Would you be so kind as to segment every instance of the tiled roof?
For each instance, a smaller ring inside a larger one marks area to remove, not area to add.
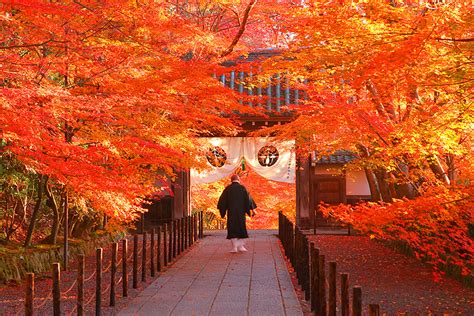
[[[270,48],[268,49],[257,50],[252,52],[251,52],[247,55],[241,56],[233,60],[228,60],[221,63],[221,65],[227,67],[231,67],[235,66],[240,63],[252,62],[265,60],[265,59],[281,54],[281,50],[276,48],[274,49]]]

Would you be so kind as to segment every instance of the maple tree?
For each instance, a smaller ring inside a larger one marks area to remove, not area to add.
[[[373,201],[396,202],[392,204],[369,204],[356,207],[341,206],[330,209],[333,215],[361,223],[360,230],[372,231],[374,227],[401,226],[413,220],[400,216],[395,220],[381,209],[399,214],[403,208],[413,210],[416,221],[428,216],[421,210],[429,210],[439,221],[428,228],[417,227],[418,237],[433,229],[466,236],[472,216],[470,195],[472,176],[472,29],[473,19],[470,1],[299,1],[173,1],[22,1],[1,1],[0,139],[3,182],[13,190],[3,192],[1,198],[16,201],[1,212],[8,215],[2,219],[10,238],[26,213],[47,206],[52,223],[51,240],[55,241],[60,224],[67,208],[78,221],[86,215],[97,221],[104,214],[122,221],[131,222],[141,209],[142,198],[160,189],[156,186],[159,173],[173,177],[174,172],[196,166],[197,136],[236,134],[235,113],[265,114],[263,108],[249,108],[238,103],[235,92],[221,86],[212,76],[230,71],[222,63],[262,47],[279,47],[279,53],[257,65],[261,71],[254,80],[261,80],[277,73],[285,74],[296,88],[304,86],[307,99],[289,109],[296,113],[296,119],[290,123],[263,131],[285,139],[296,139],[302,154],[315,150],[322,154],[340,149],[351,149],[360,159],[345,168],[364,169],[368,178]],[[291,191],[269,183],[266,192],[254,189],[264,209],[279,207],[265,197],[277,197],[291,204]],[[212,202],[202,198],[209,189],[198,189],[200,208]],[[446,220],[455,210],[460,213],[452,218],[461,227],[457,230]],[[435,258],[441,258],[440,247],[426,251]],[[411,235],[398,230],[398,237],[412,242]],[[262,183],[250,173],[249,186]],[[260,226],[276,213],[262,215]],[[29,241],[37,214],[33,214],[30,224]],[[388,239],[390,230],[385,229],[378,235]],[[366,221],[359,220],[357,210],[366,215]],[[462,236],[462,247],[469,247]],[[217,191],[222,184],[210,188]],[[428,208],[433,203],[440,208]]]
[[[310,99],[303,105],[294,109],[300,113],[295,121],[272,131],[279,132],[282,138],[295,137],[305,153],[313,150],[323,155],[342,148],[352,150],[360,159],[345,167],[365,170],[371,191],[373,201],[395,202],[393,204],[371,203],[354,206],[323,207],[327,214],[346,221],[379,239],[402,240],[428,261],[441,266],[448,262],[461,268],[464,274],[469,274],[472,268],[472,228],[469,223],[473,222],[472,179],[472,47],[473,42],[471,4],[467,1],[426,2],[372,1],[310,2],[286,13],[286,31],[292,36],[287,48],[276,59],[267,62],[267,72],[287,70],[296,79],[300,77],[308,79],[307,90]]]
[[[53,212],[51,239],[55,242],[60,222],[70,202],[78,218],[92,210],[130,222],[141,209],[141,199],[159,189],[155,185],[159,172],[173,176],[174,171],[190,167],[194,145],[193,136],[217,131],[226,132],[235,129],[229,119],[220,115],[239,107],[230,91],[221,87],[210,75],[216,69],[214,60],[231,55],[245,29],[246,21],[239,21],[241,13],[245,19],[256,2],[236,4],[223,2],[189,3],[158,1],[146,3],[123,1],[106,2],[86,1],[15,1],[1,3],[2,67],[0,71],[2,80],[0,127],[3,157],[16,160],[39,179],[36,187],[37,205],[46,203]],[[210,26],[209,19],[214,19]]]

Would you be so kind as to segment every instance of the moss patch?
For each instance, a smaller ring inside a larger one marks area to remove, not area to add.
[[[51,269],[51,264],[55,262],[62,262],[63,258],[61,240],[58,240],[58,245],[40,244],[26,248],[13,245],[4,245],[0,247],[0,283],[20,282],[25,277],[26,273],[32,272],[38,275],[45,273],[49,273]],[[112,235],[104,234],[90,240],[69,239],[69,254],[72,261],[79,254],[89,254],[94,252],[96,248],[105,246],[124,237],[124,233]]]

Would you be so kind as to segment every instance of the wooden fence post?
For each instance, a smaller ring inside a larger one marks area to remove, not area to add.
[[[187,233],[186,235],[187,230],[187,226],[186,224],[187,222],[186,217],[184,217],[180,220],[181,222],[181,254],[186,249],[187,237]]]
[[[336,262],[329,262],[329,291],[328,289],[329,308],[328,315],[331,316],[336,316],[336,286],[336,272],[337,266]]]
[[[315,248],[315,244],[313,241],[311,244],[311,302],[311,311],[315,311],[315,315],[319,315],[320,306],[319,305],[319,249]]]
[[[369,316],[380,316],[380,306],[377,304],[369,304]]]
[[[300,257],[299,238],[299,229],[296,225],[295,227],[294,250],[294,254],[295,260],[294,264],[293,264],[296,275],[298,282],[298,284],[301,284],[300,267]]]
[[[78,316],[82,316],[84,313],[84,284],[85,262],[85,255],[83,254],[79,254],[78,257],[78,264],[77,285],[77,314]]]
[[[194,236],[194,241],[193,243],[197,241],[198,239],[198,214],[195,213],[193,216],[194,216],[193,230]]]
[[[102,288],[102,262],[103,250],[102,248],[98,248],[97,250],[96,248],[96,295],[95,310],[95,314],[96,316],[100,316],[101,314]]]
[[[166,223],[164,224],[163,237],[163,264],[165,268],[167,266],[168,258],[168,252],[167,243],[168,237],[167,239],[168,229],[168,224]]]
[[[53,302],[53,315],[56,316],[60,316],[61,313],[60,302],[61,295],[60,290],[60,264],[58,263],[53,263],[53,286],[52,290]]]
[[[291,251],[290,258],[290,262],[292,263],[293,267],[296,267],[296,258],[297,254],[295,241],[296,239],[295,235],[296,231],[296,227],[292,224],[294,223],[290,223],[290,239],[291,237],[290,244]]]
[[[114,243],[112,244],[111,265],[111,277],[110,282],[111,280],[110,287],[110,306],[115,306],[116,298],[116,291],[115,293],[116,282],[115,275],[116,277],[117,263],[118,243]]]
[[[192,229],[192,216],[188,216],[188,248],[191,247],[192,243],[193,243],[193,239],[192,234],[193,234]]]
[[[128,248],[128,244],[127,239],[123,239],[122,242],[122,287],[123,297],[127,297],[128,295],[128,273],[127,268]]]
[[[144,232],[143,233],[142,252],[142,273],[142,281],[145,282],[146,282],[146,269],[147,251],[147,235],[146,231]]]
[[[194,214],[190,215],[189,224],[189,247],[192,246],[195,240],[194,237]]]
[[[178,235],[177,231],[178,229],[178,221],[175,219],[173,222],[173,250],[172,248],[173,254],[173,258],[174,260],[177,256],[177,245],[178,239],[177,241]]]
[[[176,257],[178,257],[179,256],[181,252],[182,236],[182,223],[181,219],[177,219],[176,222],[176,232],[177,230],[176,237],[177,240],[176,245]]]
[[[180,221],[181,221],[181,253],[183,253],[186,248],[187,238],[186,234],[187,228],[186,221],[187,223],[186,217],[182,217]]]
[[[25,303],[25,316],[32,316],[33,314],[34,291],[34,273],[27,273],[26,276],[26,282]]]
[[[199,214],[200,217],[199,222],[199,239],[202,239],[203,237],[203,221],[204,215],[203,217],[203,212],[202,210]]]
[[[183,237],[184,235],[183,251],[188,248],[188,217],[186,216],[183,221],[184,225],[184,230]]]
[[[281,217],[281,211],[278,211],[278,237],[280,240],[281,242],[282,238],[282,232]]]
[[[311,290],[310,281],[310,265],[309,242],[308,238],[305,234],[304,236],[305,258],[305,286],[306,284],[305,293],[305,299],[310,302],[310,288]]]
[[[132,282],[132,286],[135,290],[138,286],[138,234],[135,234],[134,237],[133,257],[133,269]]]
[[[326,285],[325,264],[325,256],[320,254],[319,259],[319,292],[320,296],[319,301],[320,311],[320,315],[323,316],[327,315],[326,291]]]
[[[353,288],[353,292],[352,311],[352,315],[355,316],[362,316],[362,291],[360,286],[354,286]]]
[[[171,263],[173,258],[172,256],[173,254],[173,231],[174,227],[173,222],[172,220],[169,224],[169,240],[168,257],[168,262]]]
[[[152,228],[150,236],[150,263],[151,277],[155,277],[155,228]]]
[[[179,235],[180,221],[181,220],[177,219],[175,221],[175,229],[174,231],[175,235],[174,250],[173,248],[174,254],[174,258],[176,258],[178,256],[179,242],[178,238],[180,237]]]
[[[68,270],[69,248],[69,238],[68,240],[69,232],[69,212],[68,193],[66,188],[64,191],[63,200],[64,200],[63,209],[63,270],[66,271]]]
[[[161,234],[161,226],[158,226],[157,231],[157,246],[156,251],[157,249],[156,262],[156,267],[158,272],[161,272],[162,268],[161,267],[161,239],[162,241]]]
[[[349,289],[348,274],[346,273],[342,273],[340,274],[341,278],[341,316],[349,316]]]

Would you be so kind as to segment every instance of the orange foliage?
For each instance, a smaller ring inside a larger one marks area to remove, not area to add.
[[[259,13],[259,8],[246,3],[235,4],[218,2],[200,3],[157,1],[63,1],[22,0],[0,3],[0,9],[2,66],[0,70],[0,138],[3,150],[14,154],[31,171],[49,176],[51,182],[70,195],[87,199],[96,210],[122,219],[131,220],[141,204],[141,198],[159,189],[155,187],[157,174],[173,175],[173,169],[190,168],[195,147],[194,136],[235,130],[231,120],[221,115],[228,113],[231,118],[235,109],[246,110],[236,102],[233,93],[222,87],[211,75],[221,60],[224,50],[230,57],[234,48],[243,49],[237,38],[238,30],[245,26],[238,21],[247,8]]]
[[[474,244],[473,240],[474,230],[474,201],[472,197],[474,193],[474,186],[445,188],[441,187],[429,188],[426,194],[413,200],[397,200],[392,203],[363,203],[356,206],[345,205],[333,206],[321,206],[323,213],[352,224],[355,229],[376,239],[394,241],[403,241],[413,250],[418,258],[429,263],[435,267],[437,272],[448,264],[458,267],[463,275],[473,275],[474,263]]]
[[[260,176],[250,169],[244,172],[240,171],[241,178],[241,182],[247,189],[257,204],[256,215],[247,219],[247,227],[251,229],[276,229],[278,226],[278,211],[282,211],[288,216],[294,218],[295,202],[295,185],[286,183],[271,181]],[[216,207],[218,199],[226,185],[230,184],[230,179],[223,179],[217,182],[209,184],[194,185],[192,191],[192,208],[198,210],[206,210],[215,214],[216,218],[220,218],[219,213]]]

